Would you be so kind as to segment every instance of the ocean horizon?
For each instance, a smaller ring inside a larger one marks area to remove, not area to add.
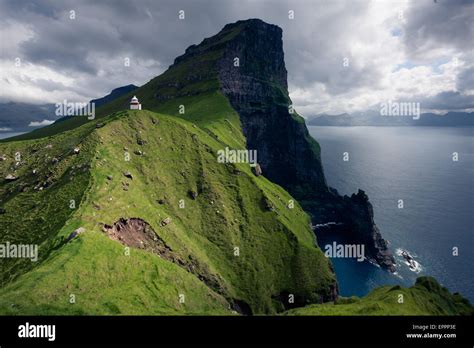
[[[388,240],[397,262],[397,274],[392,274],[366,262],[358,262],[353,259],[332,259],[342,296],[363,296],[378,286],[393,284],[411,286],[419,275],[433,276],[451,291],[460,293],[474,303],[474,270],[471,266],[474,262],[472,251],[474,247],[473,229],[474,225],[474,145],[473,138],[474,128],[420,127],[335,127],[309,126],[309,133],[321,144],[322,160],[328,184],[338,190],[340,194],[352,194],[360,188],[367,193],[374,209],[374,219],[384,238]],[[408,252],[418,264],[417,270],[410,269],[401,255],[402,250]],[[317,236],[321,247],[338,239],[331,236]],[[343,161],[343,152],[349,153],[349,161]],[[459,251],[459,256],[452,256],[455,246]],[[455,151],[458,155],[458,161],[452,161]],[[399,200],[403,200],[403,208],[399,208]]]

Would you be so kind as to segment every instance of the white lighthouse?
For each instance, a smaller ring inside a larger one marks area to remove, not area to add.
[[[142,108],[140,103],[139,102],[137,97],[135,96],[131,99],[130,104],[130,109],[133,110],[141,110]]]

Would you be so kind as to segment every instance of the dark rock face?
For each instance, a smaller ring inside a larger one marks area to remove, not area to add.
[[[282,40],[282,30],[277,26],[268,24],[260,20],[249,20],[225,26],[224,31],[239,27],[240,33],[227,43],[223,56],[218,63],[219,78],[223,94],[227,96],[235,110],[239,113],[248,149],[256,149],[262,170],[269,179],[285,187],[292,192],[299,190],[306,192],[328,191],[319,157],[319,146],[309,135],[303,120],[299,116],[290,114],[289,109],[291,104],[287,90],[287,72],[285,67]],[[235,59],[239,58],[239,66],[235,66]]]
[[[357,194],[352,194],[351,198],[344,197],[347,202],[346,216],[345,221],[352,232],[348,237],[348,243],[364,243],[367,250],[367,255],[383,267],[393,272],[395,271],[395,260],[388,248],[387,242],[382,236],[374,221],[373,207],[364,191],[359,190]]]
[[[234,299],[233,298],[231,308],[237,312],[243,315],[249,316],[253,315],[252,310],[249,304],[242,300]]]
[[[371,204],[363,191],[351,197],[342,197],[333,189],[328,187],[321,162],[319,144],[309,135],[304,119],[292,111],[292,104],[287,91],[287,71],[285,67],[281,28],[264,22],[258,19],[251,19],[226,25],[217,35],[205,39],[201,44],[190,46],[183,55],[175,59],[174,65],[190,65],[184,84],[207,80],[218,77],[221,92],[227,97],[233,107],[239,114],[248,149],[257,151],[260,166],[264,176],[288,190],[302,205],[305,210],[312,216],[313,224],[323,224],[329,222],[341,223],[346,228],[344,233],[348,241],[366,244],[366,255],[387,269],[394,270],[394,260],[373,219],[373,212]],[[216,57],[211,65],[207,59],[198,59],[211,56]]]
[[[394,271],[394,259],[374,222],[372,206],[363,190],[349,198],[344,198],[328,188],[321,163],[319,146],[309,135],[304,121],[298,116],[291,112],[291,101],[288,96],[287,87],[287,72],[285,67],[282,40],[282,29],[259,20],[250,20],[228,25],[222,31],[230,30],[236,26],[241,27],[240,32],[227,44],[222,58],[218,63],[219,78],[222,93],[227,96],[235,110],[239,113],[248,148],[257,150],[259,161],[265,176],[284,187],[299,200],[311,214],[316,223],[331,221],[343,222],[350,231],[348,241],[366,245],[367,255],[385,268]],[[316,205],[322,206],[324,210],[311,208]],[[235,66],[235,58],[239,58],[239,66]]]

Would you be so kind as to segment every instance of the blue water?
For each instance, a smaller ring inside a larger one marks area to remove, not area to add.
[[[322,149],[322,159],[328,184],[343,194],[351,194],[360,188],[366,191],[374,208],[375,220],[385,239],[389,240],[391,250],[395,253],[400,248],[407,250],[421,266],[421,271],[417,273],[409,269],[402,257],[396,255],[398,274],[394,275],[366,262],[360,263],[352,259],[332,259],[342,295],[364,295],[377,286],[387,284],[412,285],[418,275],[431,275],[453,292],[459,292],[474,302],[474,128],[408,127],[309,127],[310,134],[317,139]],[[452,156],[453,152],[459,153],[459,161],[453,162]],[[397,208],[399,198],[404,200],[404,209]],[[453,256],[452,247],[459,247],[459,256]],[[343,152],[349,152],[349,161],[343,161]]]
[[[11,137],[25,133],[23,132],[0,132],[0,139],[2,139]]]

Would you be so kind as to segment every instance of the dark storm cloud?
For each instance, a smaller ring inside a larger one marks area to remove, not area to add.
[[[139,10],[129,2],[117,1],[110,7],[104,2],[96,2],[94,6],[89,2],[79,2],[63,1],[51,6],[51,2],[43,2],[45,10],[41,12],[30,12],[32,8],[36,10],[37,6],[32,6],[28,1],[13,5],[10,11],[11,15],[21,21],[25,21],[35,34],[33,38],[22,43],[20,47],[20,52],[25,60],[47,66],[59,71],[66,70],[96,74],[101,68],[95,58],[99,56],[106,58],[121,55],[129,58],[132,52],[143,58],[153,57],[152,48],[162,53],[160,45],[155,45],[153,41],[157,39],[157,35],[153,32],[157,25],[151,25],[146,16],[140,17]],[[70,18],[70,11],[74,11],[75,19]],[[157,53],[154,58],[160,58]]]
[[[302,89],[312,89],[315,84],[322,84],[328,97],[339,96],[352,92],[382,89],[391,59],[398,59],[397,52],[380,52],[380,31],[386,30],[385,23],[379,23],[370,11],[374,3],[369,1],[297,1],[241,0],[237,1],[201,0],[192,1],[180,0],[136,0],[92,1],[88,0],[40,1],[15,0],[0,2],[0,13],[7,23],[19,23],[28,27],[34,36],[18,45],[17,51],[2,52],[2,58],[13,59],[19,55],[26,62],[47,67],[66,76],[72,77],[78,82],[69,87],[77,94],[87,97],[97,97],[120,85],[143,83],[162,72],[187,47],[215,34],[226,24],[240,19],[259,18],[283,28],[285,56],[290,85]],[[403,33],[402,41],[408,55],[425,58],[434,49],[448,52],[466,52],[469,37],[473,32],[467,1],[414,1],[404,15],[405,22],[391,21],[387,27]],[[457,83],[459,88],[468,89],[472,81],[468,74],[461,71]],[[37,78],[36,85],[47,90],[61,87],[59,83]],[[178,20],[178,10],[185,10],[186,20]],[[131,67],[124,70],[123,60],[130,57]],[[295,11],[295,21],[288,18],[288,10]],[[361,42],[367,45],[354,49],[353,42]],[[75,11],[76,19],[70,19],[70,11]],[[349,59],[349,66],[342,65],[345,58]],[[373,57],[374,50],[384,57]],[[306,105],[312,101],[300,100]]]
[[[99,55],[112,57],[123,56],[135,56],[145,59],[152,59],[170,64],[176,56],[182,54],[186,47],[216,33],[229,22],[258,16],[284,28],[286,57],[292,79],[297,83],[306,85],[318,80],[326,83],[336,92],[361,83],[370,77],[371,72],[364,66],[355,66],[347,73],[342,68],[342,60],[346,55],[344,45],[336,40],[340,35],[341,28],[357,18],[368,4],[361,2],[350,3],[350,18],[343,16],[323,17],[317,7],[307,1],[296,1],[290,5],[285,1],[228,2],[215,0],[207,1],[141,1],[63,1],[59,2],[41,1],[28,1],[8,2],[3,9],[10,17],[29,24],[36,35],[21,46],[20,51],[28,61],[49,66],[55,69],[78,71],[94,74],[101,68],[93,58]],[[291,8],[298,16],[298,21],[290,21],[287,14]],[[186,20],[178,20],[178,10],[185,10]],[[305,53],[306,44],[319,46],[316,52],[313,48]],[[70,10],[75,10],[76,20],[69,19]],[[305,67],[304,71],[293,67]],[[318,19],[317,23],[313,22],[314,18]]]
[[[27,61],[42,64],[58,70],[68,70],[96,74],[102,67],[97,65],[96,57],[100,56],[105,58],[112,57],[151,59],[171,64],[175,56],[183,53],[186,47],[202,40],[204,35],[211,36],[226,23],[219,11],[225,12],[225,7],[220,2],[212,1],[213,6],[204,6],[211,11],[202,11],[202,5],[210,3],[199,1],[158,1],[144,0],[142,1],[63,1],[59,2],[41,1],[23,1],[2,3],[1,11],[11,20],[15,19],[28,25],[33,31],[35,36],[21,45],[20,52]],[[178,20],[178,12],[182,8],[186,13],[186,20]],[[70,18],[70,11],[75,11],[75,19]]]
[[[59,82],[53,81],[49,79],[36,79],[34,82],[36,86],[40,87],[42,90],[49,91],[59,91],[63,90],[67,88],[64,84]]]
[[[474,92],[474,66],[470,66],[472,67],[466,69],[460,73],[457,77],[457,86],[456,86],[459,91],[469,91]]]
[[[428,97],[423,99],[419,101],[423,109],[438,110],[442,110],[446,111],[453,110],[457,110],[474,109],[474,96],[464,95],[458,92],[450,91],[446,91],[438,94],[432,97]]]
[[[406,15],[407,22],[404,28],[404,39],[407,51],[411,56],[422,58],[430,53],[430,51],[439,49],[440,47],[451,48],[461,51],[466,51],[472,48],[474,37],[474,2],[471,0],[422,0],[412,2],[412,6]]]

